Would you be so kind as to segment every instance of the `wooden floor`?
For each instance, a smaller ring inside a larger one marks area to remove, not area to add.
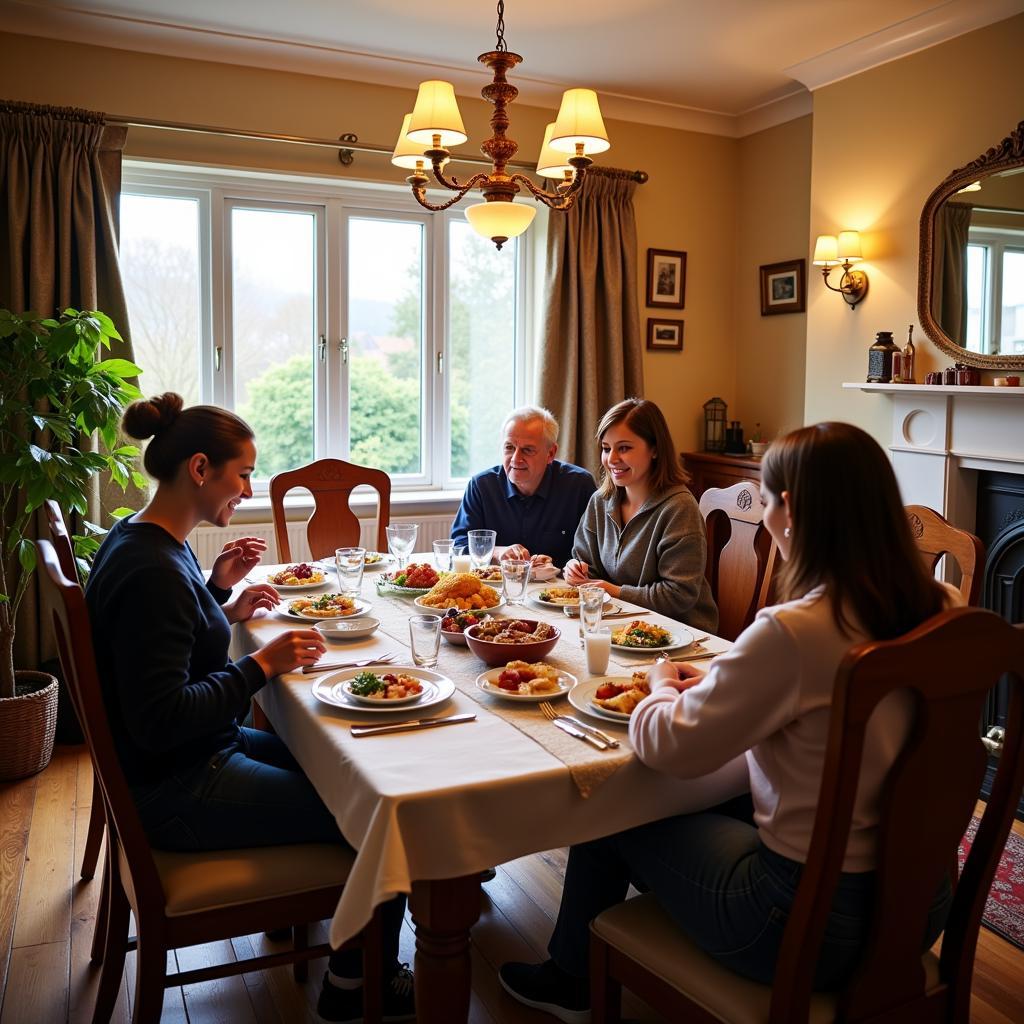
[[[100,880],[81,881],[78,874],[91,800],[91,770],[85,747],[58,747],[50,765],[40,775],[0,788],[0,1024],[54,1024],[90,1021],[97,977],[88,960]],[[470,1020],[475,1024],[549,1024],[552,1018],[520,1006],[503,993],[496,977],[497,966],[509,959],[542,960],[558,906],[565,859],[564,851],[551,851],[501,865],[496,879],[486,885],[482,918],[473,932],[473,988]],[[321,982],[322,962],[315,962],[306,985],[298,986],[288,967],[167,991],[163,1022],[254,1024],[287,1024],[316,1020],[315,1003]],[[980,935],[971,1018],[978,1024],[1022,1024],[1024,1018],[1024,953],[984,928]],[[178,968],[187,969],[273,947],[262,934],[177,952]],[[134,955],[129,953],[122,991],[113,1019],[118,1024],[130,1022]],[[646,1024],[654,1024],[661,1019],[627,994],[626,1016]],[[402,959],[413,960],[413,934],[408,921],[402,935]]]

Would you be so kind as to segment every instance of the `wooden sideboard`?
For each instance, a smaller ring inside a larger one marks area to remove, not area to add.
[[[697,500],[708,487],[725,488],[743,481],[753,481],[760,485],[761,475],[761,458],[748,455],[733,456],[703,451],[680,453],[680,459],[684,467],[693,477],[690,487]]]

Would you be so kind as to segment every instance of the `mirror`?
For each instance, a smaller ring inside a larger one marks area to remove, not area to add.
[[[941,350],[957,362],[984,368],[1024,368],[1024,121],[1008,137],[967,166],[954,171],[934,190],[925,205],[921,219],[918,312],[923,331]]]

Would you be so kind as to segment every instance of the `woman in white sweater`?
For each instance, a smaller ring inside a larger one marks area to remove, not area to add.
[[[870,435],[846,423],[824,423],[794,431],[773,444],[761,465],[766,524],[785,561],[781,582],[784,603],[762,611],[729,652],[715,660],[706,674],[694,666],[663,663],[648,673],[652,694],[634,711],[628,733],[639,758],[653,770],[692,780],[739,758],[747,764],[750,795],[703,812],[671,818],[571,848],[558,923],[548,949],[553,959],[539,965],[504,964],[501,984],[516,998],[572,1024],[588,1021],[588,926],[593,917],[625,897],[629,883],[652,892],[690,938],[724,965],[757,981],[770,982],[786,920],[808,851],[824,757],[834,677],[845,651],[862,640],[898,637],[959,599],[955,591],[936,582],[925,569],[913,541],[889,460]],[[848,846],[814,981],[818,989],[838,988],[856,965],[868,924],[866,916],[874,875],[879,791],[910,721],[905,694],[895,694],[880,706],[870,725]],[[924,941],[929,946],[941,931],[950,900],[948,884],[937,894]]]

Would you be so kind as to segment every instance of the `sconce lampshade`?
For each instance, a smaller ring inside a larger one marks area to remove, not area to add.
[[[839,264],[837,236],[831,235],[820,235],[817,237],[812,264],[819,266],[829,266]]]
[[[862,259],[859,232],[852,230],[844,230],[839,233],[837,242],[838,258],[843,263],[852,263]]]
[[[492,201],[472,205],[466,208],[466,217],[474,231],[481,236],[493,240],[505,240],[519,236],[528,228],[534,218],[536,211],[536,206],[506,201]]]
[[[609,150],[610,144],[602,117],[596,92],[589,89],[568,89],[563,96],[550,141],[551,148],[558,152],[575,153],[577,143],[583,144],[585,154],[590,155]]]
[[[566,177],[566,171],[570,175],[574,172],[574,168],[566,162],[565,154],[557,151],[551,147],[550,142],[555,122],[547,124],[537,167],[537,175],[563,181]]]
[[[435,136],[440,136],[440,147],[446,149],[466,141],[467,137],[452,85],[442,81],[432,80],[421,83],[407,133],[410,141],[432,146]]]

